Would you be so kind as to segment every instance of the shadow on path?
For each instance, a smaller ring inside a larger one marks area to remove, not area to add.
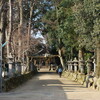
[[[39,72],[38,75],[35,76],[30,80],[24,84],[13,90],[8,93],[4,93],[0,94],[0,100],[68,100],[66,95],[61,85],[63,85],[63,84],[59,79],[58,75],[54,72]]]

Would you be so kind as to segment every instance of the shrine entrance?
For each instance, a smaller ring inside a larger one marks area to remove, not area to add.
[[[47,56],[29,56],[31,67],[35,66],[37,69],[38,70],[40,70],[44,68],[48,68],[49,72],[51,70],[56,70],[58,65],[59,65],[60,60],[59,59],[59,55],[49,55]]]

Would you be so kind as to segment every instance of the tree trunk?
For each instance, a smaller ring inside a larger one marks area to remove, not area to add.
[[[2,34],[3,30],[2,32],[3,26],[3,13],[4,12],[0,11],[0,92],[2,92],[2,35],[3,33]],[[3,4],[3,3],[4,2],[0,1],[0,6],[2,10]]]
[[[83,52],[83,50],[81,49],[80,48],[78,56],[79,64],[78,63],[79,68],[79,72],[83,73],[84,68],[82,66],[82,62],[80,61],[83,61],[83,55],[84,57]]]
[[[2,34],[0,30],[0,92],[2,92]],[[1,26],[0,28],[1,30]],[[1,24],[1,23],[0,22],[0,24]]]
[[[31,3],[30,11],[30,15],[28,28],[28,39],[27,44],[29,49],[30,41],[31,28],[32,19],[33,13],[33,9],[36,2],[36,0],[32,1],[31,1],[30,5]]]
[[[29,21],[28,25],[29,23],[28,27],[28,31],[27,44],[28,50],[30,47],[30,40],[31,30],[31,26],[33,13],[33,9],[36,2],[36,0],[32,1],[31,1],[30,5],[31,3],[30,10],[30,16]],[[29,62],[27,58],[27,65],[29,65]],[[28,67],[30,66],[27,66],[27,69],[30,69]],[[28,53],[27,51],[27,55],[28,57]]]
[[[73,59],[73,47],[71,47],[71,59]]]
[[[2,11],[3,5],[3,1],[1,0],[0,3],[0,41],[3,41],[2,40],[2,33],[3,35],[2,31],[3,32],[2,28],[3,30],[3,9]],[[3,42],[1,42],[1,43],[2,43]]]
[[[81,48],[79,51],[78,57],[79,61],[81,58],[82,60],[84,55],[83,54],[83,50]]]
[[[98,43],[97,45],[97,49],[96,52],[97,50],[96,54],[97,52],[96,57],[97,65],[96,72],[96,76],[99,77],[100,77],[100,43]]]
[[[62,52],[60,48],[58,51],[61,64],[63,68],[64,70],[65,68],[65,66],[64,61],[62,56]]]
[[[9,0],[9,25],[8,34],[6,31],[6,41],[8,41],[7,46],[7,57],[9,57],[10,53],[10,48],[9,43],[11,35],[12,29],[12,4],[11,0]]]
[[[21,58],[22,46],[22,31],[23,19],[23,12],[22,1],[24,0],[19,0],[19,4],[20,12],[20,22],[18,30],[19,36],[19,41],[17,42],[19,42],[18,55],[18,60],[22,59]]]

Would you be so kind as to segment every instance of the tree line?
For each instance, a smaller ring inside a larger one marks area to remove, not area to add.
[[[3,57],[2,62],[3,64],[8,63],[8,59],[11,57],[13,57],[13,61],[15,62],[19,62],[23,63],[28,64],[29,60],[28,56],[33,55],[35,55],[41,52],[41,53],[45,53],[46,51],[46,47],[44,43],[43,42],[43,38],[35,38],[35,35],[43,30],[43,25],[41,19],[42,15],[46,13],[48,9],[51,9],[51,5],[48,5],[49,1],[47,2],[44,0],[0,0],[0,44],[1,42],[3,46],[2,49],[2,55]]]
[[[52,47],[52,51],[55,50],[55,53],[58,53],[60,57],[61,62],[63,67],[65,66],[64,63],[65,62],[71,59],[74,59],[74,57],[78,57],[76,58],[81,59],[87,60],[87,58],[97,59],[96,60],[97,68],[96,75],[99,76],[100,76],[100,17],[100,1],[98,0],[59,0],[59,2],[56,0],[54,0],[53,5],[53,9],[47,12],[45,16],[42,19],[42,20],[45,24],[45,32],[44,30],[43,34],[47,35],[48,39],[47,37],[48,42],[51,46]]]
[[[76,57],[79,59],[82,59],[87,60],[87,58],[91,58],[92,57],[96,59],[97,69],[97,76],[100,76],[100,17],[99,19],[100,13],[100,4],[99,0],[0,0],[0,41],[1,41],[3,45],[5,42],[5,46],[3,48],[3,61],[7,63],[7,57],[8,59],[11,54],[13,56],[15,61],[19,61],[24,62],[26,58],[26,60],[28,60],[27,56],[36,54],[39,50],[44,49],[44,53],[48,46],[48,50],[53,54],[59,54],[60,60],[63,67],[65,66],[65,62]],[[47,42],[46,44],[43,44],[41,37],[37,39],[32,36],[36,35],[39,31],[45,38]]]

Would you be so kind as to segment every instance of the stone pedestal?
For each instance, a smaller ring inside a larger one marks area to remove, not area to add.
[[[78,70],[78,61],[75,57],[73,61],[74,65],[74,72],[77,72]]]
[[[87,62],[87,66],[86,64],[87,68],[87,74],[90,74],[92,69],[92,60],[88,59]]]
[[[21,75],[21,62],[16,62],[15,65],[16,74]]]
[[[70,66],[70,71],[73,71],[73,66],[71,61]]]
[[[68,62],[68,71],[70,71],[70,62],[68,60],[67,64]]]
[[[79,62],[79,70],[82,75],[84,73],[84,69],[86,68],[84,68],[85,64],[85,61],[82,59],[80,59]]]
[[[30,71],[33,71],[33,62],[31,62],[30,65]]]
[[[26,67],[24,63],[21,67],[21,74],[24,74]]]
[[[68,69],[69,71],[73,71],[73,61],[71,60],[69,61],[68,62]]]
[[[18,72],[20,76],[21,74],[21,62],[17,62],[18,68]]]
[[[13,67],[13,63],[11,59],[8,59],[8,77],[13,77],[14,73]]]
[[[8,67],[8,77],[13,77],[14,75],[14,69],[13,62],[13,58],[11,54],[10,53],[7,59]]]
[[[9,75],[9,67],[7,62],[5,65],[5,71],[4,76],[5,78],[9,77],[8,73]]]

